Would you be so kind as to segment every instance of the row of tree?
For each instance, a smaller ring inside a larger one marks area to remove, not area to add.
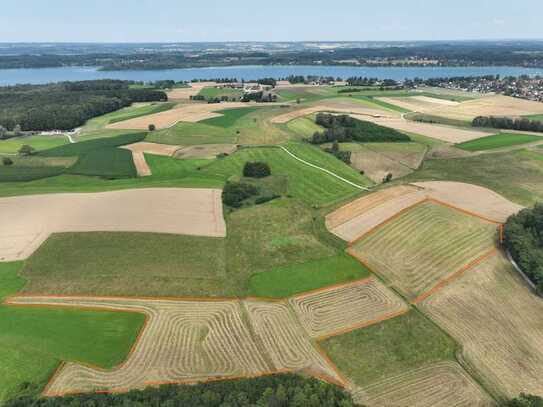
[[[505,226],[505,235],[504,244],[506,248],[523,271],[537,287],[539,294],[543,294],[543,204],[536,204],[533,209],[525,209],[508,219]]]
[[[130,105],[135,102],[167,101],[167,95],[161,91],[147,88],[137,89],[131,88],[132,82],[126,81],[103,80],[98,81],[67,82],[45,85],[28,85],[5,87],[0,88],[0,126],[11,131],[17,129],[24,131],[57,130],[69,130],[81,125],[91,118],[111,112]]]
[[[318,113],[316,119],[316,123],[326,129],[324,132],[316,132],[307,140],[312,144],[320,144],[338,142],[350,142],[354,141],[359,142],[407,142],[411,141],[410,137],[393,129],[381,126],[373,123],[360,120],[351,117],[347,115],[337,115],[322,113]]]
[[[346,81],[349,86],[375,86],[394,87],[400,84],[396,81],[391,79],[387,79],[383,80],[377,78],[359,77],[349,77]]]
[[[531,120],[527,118],[520,118],[514,119],[506,117],[482,116],[478,116],[472,121],[472,126],[477,127],[482,127],[502,129],[527,131],[538,132],[543,132],[543,121],[539,120]]]

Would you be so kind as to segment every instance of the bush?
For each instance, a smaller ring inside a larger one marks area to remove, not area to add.
[[[231,207],[238,208],[242,206],[244,200],[249,198],[258,194],[258,188],[253,185],[247,183],[237,182],[228,182],[225,186],[223,190],[222,196],[222,200],[224,204]]]
[[[513,399],[506,403],[506,407],[543,407],[543,398],[536,396],[526,394],[522,394],[517,398]]]
[[[263,162],[247,162],[244,167],[243,172],[244,177],[256,178],[263,178],[271,175],[271,170],[268,164]]]
[[[262,196],[255,199],[255,204],[258,205],[266,203],[276,199],[280,198],[280,195],[274,194],[275,195]]]
[[[5,166],[9,166],[13,165],[13,160],[11,158],[7,157],[3,157],[2,160],[3,165]]]
[[[24,156],[29,156],[35,154],[35,149],[28,145],[22,145],[18,151],[19,155]]]

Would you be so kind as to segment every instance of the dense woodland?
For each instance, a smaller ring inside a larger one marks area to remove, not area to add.
[[[346,115],[338,115],[319,113],[316,117],[316,123],[326,129],[324,132],[316,132],[308,141],[312,144],[321,144],[335,142],[381,142],[408,142],[412,140],[408,136],[393,129],[377,125],[373,123],[359,120]]]
[[[505,246],[519,266],[537,287],[539,294],[543,294],[543,204],[539,203],[532,209],[525,209],[516,215],[511,216],[508,220],[505,226]]]
[[[192,385],[170,385],[122,394],[91,394],[68,396],[61,398],[42,398],[38,399],[30,397],[19,398],[8,402],[5,407],[47,407],[78,406],[94,407],[117,406],[143,407],[154,406],[211,407],[344,407],[361,406],[354,403],[348,394],[336,386],[313,379],[290,374],[257,378]]]
[[[135,89],[129,87],[134,83],[128,81],[108,80],[98,80],[96,81],[66,82],[44,85],[19,85],[0,88],[0,126],[12,130],[19,126],[22,131],[57,130],[68,130],[83,125],[88,119],[108,113],[130,105],[135,102],[167,101],[167,95],[161,91],[147,88]]]
[[[520,118],[514,119],[506,117],[480,116],[474,119],[472,123],[473,127],[481,127],[502,129],[527,131],[538,132],[543,132],[543,121],[537,120],[531,120],[527,118]]]

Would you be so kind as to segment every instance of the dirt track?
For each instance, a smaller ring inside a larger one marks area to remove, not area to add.
[[[218,237],[226,237],[226,228],[222,212],[221,191],[214,189],[162,188],[160,189],[140,189],[99,193],[57,194],[11,197],[0,199],[0,261],[22,260],[32,254],[51,233],[61,232],[112,231],[166,233]]]

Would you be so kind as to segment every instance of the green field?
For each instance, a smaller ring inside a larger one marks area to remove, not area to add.
[[[484,137],[455,145],[456,147],[466,151],[472,151],[472,152],[489,150],[519,145],[539,141],[543,142],[543,135],[539,136],[526,134],[510,133],[500,133],[498,134]]]
[[[375,108],[379,108],[398,112],[403,113],[408,113],[411,111],[404,108],[375,98],[375,97],[364,96],[360,96],[355,99],[365,102],[369,107]]]
[[[0,140],[0,155],[3,153],[12,154],[17,153],[22,145],[29,145],[37,151],[44,150],[64,145],[69,143],[67,136],[37,136],[16,137],[5,140]]]
[[[181,122],[170,128],[157,131],[148,134],[145,140],[151,142],[174,145],[181,145],[186,146],[204,144],[235,144],[237,141],[237,136],[234,130],[221,128],[216,126],[199,123]]]
[[[67,168],[73,165],[76,161],[76,157],[44,157],[30,156],[26,157],[14,156],[9,156],[14,164],[7,166],[0,164],[0,182],[24,182],[57,176],[65,172]]]
[[[539,114],[535,115],[524,116],[532,120],[541,121],[543,121],[543,115]]]
[[[39,153],[39,156],[46,157],[68,157],[81,156],[101,148],[112,147],[116,147],[142,141],[145,137],[145,133],[140,132],[135,133],[118,136],[106,138],[102,138],[65,145],[43,151]]]
[[[314,260],[328,258],[331,263],[340,265],[343,269],[321,277],[319,284],[323,284],[327,281],[338,282],[354,276],[364,276],[365,271],[353,259],[331,257],[339,254],[338,250],[321,241],[312,211],[305,205],[294,199],[283,198],[266,204],[235,211],[226,215],[228,234],[227,239],[161,234],[131,233],[69,233],[52,235],[26,262],[22,275],[28,282],[24,290],[30,292],[65,294],[132,295],[157,296],[245,296],[249,293],[250,279],[254,273],[280,272],[281,268],[293,264],[305,264]],[[260,287],[261,295],[270,296],[279,291],[291,290],[291,281],[277,282],[272,288]],[[299,280],[301,284],[311,285],[316,282]],[[322,267],[332,264],[325,261]]]
[[[395,318],[339,336],[333,337],[322,342],[321,345],[338,368],[358,385],[363,386],[371,384],[392,376],[441,361],[454,360],[456,349],[456,343],[416,310],[411,310],[408,314]]]
[[[206,87],[199,92],[198,96],[203,96],[207,100],[218,98],[227,97],[230,99],[235,98],[238,102],[243,94],[243,91],[240,89],[226,88]]]
[[[324,128],[316,124],[314,118],[310,117],[302,117],[292,120],[286,124],[288,130],[292,132],[298,139],[311,137],[315,132],[320,132],[324,131]]]
[[[457,127],[464,127],[471,128],[472,126],[471,121],[467,121],[449,118],[427,114],[421,113],[411,113],[406,115],[405,114],[405,118],[409,120],[422,122],[427,123],[436,124],[440,124]]]
[[[106,368],[111,368],[121,363],[127,356],[144,322],[144,316],[140,314],[100,311],[87,311],[57,308],[29,308],[0,305],[0,378],[0,402],[21,393],[38,393],[61,361],[71,361],[91,364]],[[24,280],[17,275],[23,263],[0,263],[0,303],[6,297],[17,293],[24,285]],[[21,391],[23,384],[26,389]]]
[[[222,110],[215,112],[223,115],[224,116],[203,120],[198,123],[209,125],[225,128],[233,127],[238,120],[247,115],[254,112],[259,109],[256,107],[247,107],[243,108],[228,109]]]
[[[98,176],[110,179],[123,178],[132,178],[137,177],[137,171],[135,167],[131,151],[124,149],[112,147],[107,147],[92,151],[80,157],[76,164],[69,169],[69,173],[79,175]]]
[[[269,297],[282,298],[336,284],[359,280],[369,275],[369,271],[358,262],[351,257],[344,254],[321,259],[304,263],[287,265],[253,275],[250,280],[249,295],[257,297]]]

